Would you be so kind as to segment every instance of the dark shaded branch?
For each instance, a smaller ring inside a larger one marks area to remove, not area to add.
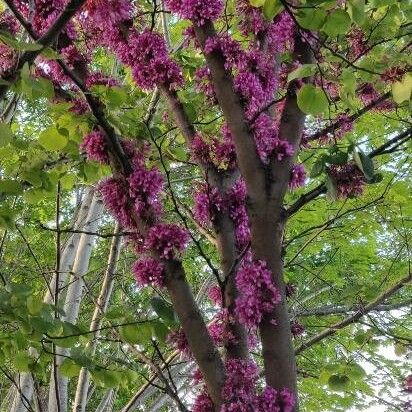
[[[303,207],[322,194],[326,193],[327,191],[325,184],[323,182],[310,191],[300,196],[298,200],[293,203],[286,211],[287,217],[290,217],[300,210]],[[399,134],[377,148],[371,151],[368,155],[371,158],[373,158],[383,154],[387,153],[394,144],[397,148],[399,144],[402,144],[412,137],[412,128],[410,128],[405,131]]]
[[[316,335],[295,349],[295,353],[299,354],[305,350],[321,341],[326,338],[333,335],[343,328],[358,321],[366,314],[373,310],[384,301],[406,285],[412,281],[412,272],[407,276],[403,278],[399,281],[393,286],[385,291],[371,302],[365,305],[361,308],[357,310],[354,314],[347,317],[343,320],[334,324],[320,333]]]
[[[292,312],[293,316],[299,317],[320,316],[326,316],[342,314],[348,314],[352,312],[356,312],[361,311],[364,309],[363,305],[356,304],[358,305],[350,306],[328,305],[321,307]],[[377,306],[370,310],[370,312],[386,312],[403,308],[412,305],[412,299],[398,303],[388,304],[382,304]]]
[[[5,0],[5,2],[15,16],[30,35],[36,42],[45,47],[35,51],[26,51],[20,56],[18,64],[12,71],[4,76],[3,79],[11,84],[17,80],[20,71],[23,67],[25,63],[31,64],[44,48],[52,44],[62,30],[69,21],[82,6],[86,0],[70,0],[66,7],[55,21],[42,37],[37,37],[30,23],[25,20],[14,4],[12,0]],[[10,85],[0,85],[0,100],[4,97]]]

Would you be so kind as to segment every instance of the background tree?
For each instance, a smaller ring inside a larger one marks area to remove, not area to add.
[[[226,1],[174,0],[157,1],[101,0],[42,1],[5,0],[0,13],[1,180],[0,185],[1,262],[0,343],[2,411],[189,411],[340,411],[380,404],[383,410],[410,410],[410,374],[407,364],[411,341],[410,184],[411,12],[410,2],[387,0]]]

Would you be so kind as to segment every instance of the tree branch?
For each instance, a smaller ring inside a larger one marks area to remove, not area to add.
[[[25,63],[31,64],[44,48],[52,44],[62,30],[69,21],[82,6],[86,0],[70,0],[66,7],[55,21],[46,32],[44,35],[38,38],[32,28],[30,23],[25,20],[14,4],[12,0],[5,0],[5,2],[17,19],[35,41],[44,47],[42,49],[34,51],[27,51],[19,58],[19,62],[16,68],[11,72],[5,75],[2,79],[10,83],[14,83],[17,79],[19,73]],[[10,85],[0,85],[0,100],[4,97]]]
[[[343,320],[334,324],[320,333],[316,335],[295,349],[295,354],[299,354],[305,350],[326,338],[333,335],[343,328],[358,321],[360,319],[366,314],[376,309],[384,301],[406,285],[412,281],[412,272],[403,278],[372,301],[361,308],[356,310],[354,314],[347,317]]]

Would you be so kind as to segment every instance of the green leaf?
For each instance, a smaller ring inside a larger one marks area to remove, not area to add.
[[[0,40],[1,40],[6,44],[12,48],[18,51],[34,51],[41,50],[44,46],[40,44],[36,43],[31,43],[20,41],[10,36],[8,33],[4,32],[0,32]]]
[[[406,73],[403,78],[402,81],[398,81],[393,83],[392,86],[392,93],[394,101],[398,104],[402,103],[406,100],[410,99],[412,92],[412,74],[410,73]]]
[[[264,5],[265,1],[266,0],[249,0],[250,5],[253,7],[262,7]]]
[[[349,0],[347,4],[348,6],[348,12],[353,22],[361,26],[364,22],[366,17],[365,14],[365,0]]]
[[[311,114],[315,115],[323,113],[328,110],[328,101],[326,96],[323,90],[314,86],[309,84],[305,84],[298,92],[297,97],[297,102],[299,107],[304,113]]]
[[[19,352],[14,355],[11,360],[14,366],[18,371],[23,372],[29,372],[30,370],[30,365],[32,364],[33,360],[27,353],[23,352]]]
[[[143,324],[127,325],[120,327],[120,334],[123,340],[131,344],[142,344],[150,342],[152,335],[152,330],[150,324],[141,323]]]
[[[361,151],[354,151],[353,153],[353,157],[355,161],[355,162],[364,175],[367,180],[370,181],[373,179],[374,175],[374,165],[372,159]]]
[[[328,384],[330,388],[331,389],[335,391],[342,391],[346,390],[350,382],[350,378],[348,376],[339,374],[335,374],[330,376],[328,380]]]
[[[289,82],[296,79],[307,77],[314,75],[317,69],[317,65],[315,64],[303,64],[288,75],[288,82]]]
[[[330,14],[327,18],[325,23],[321,29],[329,36],[334,37],[340,34],[345,34],[349,29],[351,24],[351,20],[349,14],[345,11],[341,9],[337,9]]]
[[[323,172],[325,165],[325,158],[319,158],[313,165],[310,173],[310,177],[314,178],[318,176]]]
[[[39,143],[46,149],[50,151],[60,151],[67,145],[68,139],[63,135],[54,127],[50,127],[41,133],[39,137]]]
[[[172,306],[164,300],[158,297],[153,297],[151,300],[151,305],[154,310],[160,318],[164,321],[166,325],[175,325],[176,323],[176,318],[175,313]]]
[[[156,338],[159,342],[164,343],[170,331],[168,327],[161,321],[153,321],[152,326],[153,324],[153,328],[154,334]]]
[[[276,15],[278,15],[283,8],[283,7],[282,3],[278,0],[267,0],[264,2],[263,9],[263,14],[265,18],[269,21],[272,21]]]
[[[0,180],[0,193],[4,193],[16,195],[16,194],[20,194],[23,190],[21,183],[16,180],[6,179],[2,179],[4,180]]]
[[[366,372],[365,371],[359,364],[355,363],[352,363],[348,365],[348,366],[345,370],[348,375],[348,377],[352,378],[354,380],[359,380],[366,376]]]
[[[319,30],[324,24],[327,16],[326,11],[321,8],[311,9],[300,9],[296,17],[300,25],[304,28],[312,30]]]
[[[66,358],[62,363],[59,368],[60,373],[65,377],[70,378],[72,378],[78,376],[80,372],[81,368],[80,366],[76,364],[72,359]]]
[[[26,303],[28,310],[31,315],[38,315],[43,307],[43,303],[41,299],[37,297],[33,296],[29,296]]]
[[[13,134],[10,128],[7,124],[0,122],[0,147],[6,146],[7,144],[11,142],[13,138]]]

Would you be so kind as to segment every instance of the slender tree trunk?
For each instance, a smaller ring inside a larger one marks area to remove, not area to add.
[[[95,331],[92,336],[93,338],[87,346],[92,349],[92,354],[94,354],[97,346],[97,340],[100,335],[100,331],[98,330],[102,324],[101,315],[105,313],[109,304],[113,288],[115,271],[121,248],[121,236],[115,236],[112,240],[107,267],[98,299],[94,311],[89,329],[91,331]],[[86,410],[87,396],[89,385],[90,375],[86,368],[82,368],[78,380],[73,409],[73,412],[83,412]],[[120,233],[120,227],[116,223],[115,234]]]
[[[60,266],[59,287],[61,289],[65,283],[69,272],[71,271],[80,237],[80,234],[74,233],[69,238],[63,250]],[[31,401],[33,394],[33,381],[30,373],[21,373],[19,376],[19,380],[21,387],[21,391],[19,394],[16,388],[10,388],[14,393],[14,402],[9,412],[15,412],[26,411],[24,399]],[[76,212],[73,221],[73,228],[80,231],[83,227],[86,221],[94,191],[91,187],[87,189],[84,200]],[[44,303],[49,304],[54,303],[54,297],[51,292],[55,292],[56,274],[54,274],[43,300]]]
[[[80,233],[72,233],[68,239],[63,249],[61,257],[59,273],[59,290],[61,290],[65,284],[68,276],[72,269],[74,260],[81,235]],[[88,187],[83,200],[79,209],[77,212],[72,226],[74,230],[80,230],[84,229],[88,214],[94,194],[94,190],[92,187]],[[54,295],[52,295],[55,290],[57,276],[54,274],[49,287],[44,298],[44,303],[50,304],[54,303]]]
[[[94,243],[95,235],[81,234],[73,267],[73,279],[69,285],[65,301],[64,308],[65,315],[64,320],[71,323],[76,323],[82,298],[84,282],[83,277],[87,272]],[[68,379],[64,377],[57,371],[57,386],[55,379],[55,371],[52,367],[49,391],[49,403],[48,412],[66,412],[68,405]],[[102,212],[102,201],[94,195],[90,208],[85,229],[85,231],[92,232],[96,232],[98,225],[98,219]],[[56,347],[57,357],[56,362],[58,367],[69,353],[69,349]],[[57,404],[57,391],[60,405]]]
[[[113,404],[116,397],[116,391],[113,389],[109,389],[105,394],[98,406],[95,412],[111,412],[113,408]]]

